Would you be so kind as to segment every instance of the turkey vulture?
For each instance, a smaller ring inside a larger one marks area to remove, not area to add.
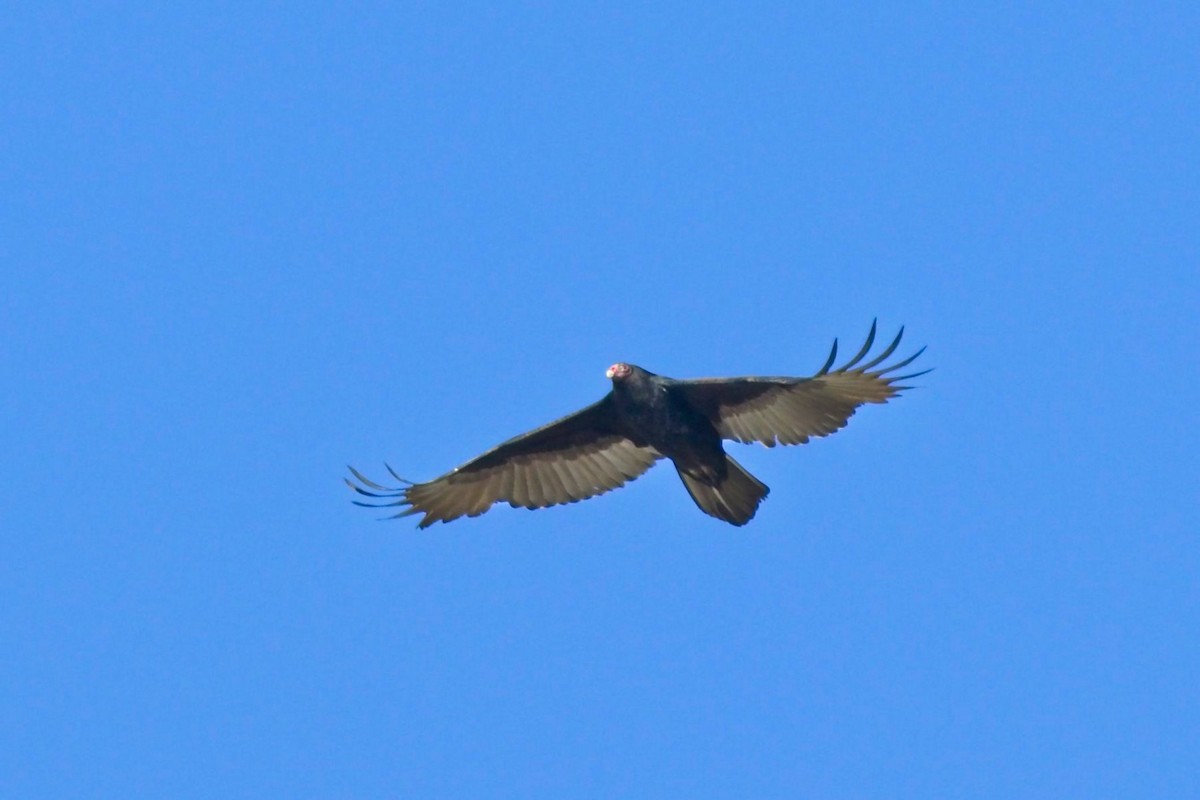
[[[770,490],[724,451],[722,439],[768,446],[802,444],[841,429],[862,403],[882,403],[911,387],[896,384],[930,371],[888,376],[914,361],[926,348],[897,363],[877,369],[898,348],[904,327],[882,354],[860,365],[874,343],[876,328],[874,321],[864,346],[844,366],[832,368],[838,351],[836,338],[824,366],[812,377],[751,377],[680,380],[660,376],[632,364],[616,363],[607,370],[613,389],[601,400],[579,411],[507,441],[426,484],[409,482],[387,468],[403,486],[386,488],[349,467],[357,483],[345,480],[357,493],[383,502],[354,502],[367,507],[401,507],[395,518],[422,513],[419,528],[485,512],[496,502],[533,509],[579,501],[613,490],[640,476],[663,457],[671,460],[691,497],[703,512],[737,526],[746,524]]]

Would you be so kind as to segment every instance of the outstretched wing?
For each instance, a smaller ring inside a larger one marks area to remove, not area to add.
[[[692,406],[708,416],[722,437],[746,443],[759,442],[767,446],[807,443],[810,438],[828,435],[845,426],[858,407],[866,403],[884,403],[908,387],[897,383],[924,374],[929,370],[897,376],[891,374],[911,363],[925,350],[924,346],[913,355],[892,365],[878,368],[897,349],[904,331],[903,327],[889,346],[871,361],[859,365],[874,344],[877,325],[873,322],[866,342],[855,356],[840,368],[832,369],[837,353],[837,340],[825,364],[819,372],[808,378],[776,377],[751,377],[679,381],[679,387]]]
[[[497,502],[533,509],[578,501],[615,489],[643,474],[662,456],[652,448],[636,444],[618,431],[610,395],[580,411],[509,440],[461,466],[427,483],[411,483],[391,472],[404,486],[388,487],[373,482],[351,467],[350,471],[358,482],[345,481],[358,493],[382,502],[355,502],[370,507],[402,507],[395,517],[423,513],[419,528],[461,517],[481,515]]]

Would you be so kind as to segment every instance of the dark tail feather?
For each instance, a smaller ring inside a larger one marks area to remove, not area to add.
[[[712,516],[738,526],[746,524],[755,514],[760,503],[769,494],[769,488],[743,468],[731,457],[727,457],[727,474],[719,485],[712,486],[678,468],[678,473],[689,493],[701,510]]]

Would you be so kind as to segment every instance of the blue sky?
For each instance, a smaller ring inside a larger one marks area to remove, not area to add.
[[[7,797],[1185,797],[1200,782],[1200,585],[1195,330],[1200,314],[1199,12],[1189,4],[656,4],[30,4],[7,11],[1,46],[0,365],[6,386],[0,567],[0,793]],[[428,480],[501,440],[590,403],[607,390],[604,368],[625,359],[672,376],[813,373],[836,335],[853,351],[876,316],[885,335],[902,325],[934,371],[894,404],[864,409],[843,432],[800,448],[729,447],[773,492],[750,526],[737,530],[700,514],[668,467],[598,500],[534,513],[506,508],[422,532],[355,507],[341,480],[348,462],[379,478],[385,459],[410,478]]]

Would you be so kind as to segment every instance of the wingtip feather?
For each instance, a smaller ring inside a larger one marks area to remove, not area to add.
[[[824,364],[814,377],[819,377],[828,374],[836,359],[838,350],[838,340],[836,337],[833,341],[830,353],[825,363]]]
[[[873,320],[866,340],[856,355],[840,368],[839,371],[847,371],[860,361],[870,350],[875,340],[877,332],[877,319]]]

